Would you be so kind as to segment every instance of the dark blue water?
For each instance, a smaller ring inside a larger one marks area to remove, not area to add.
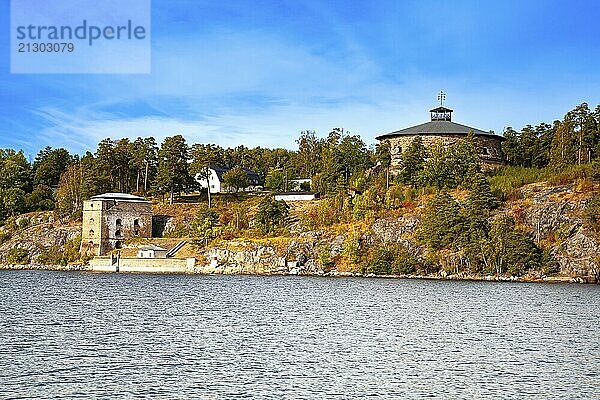
[[[405,280],[316,278],[298,277],[120,275],[25,271],[0,271],[0,398],[115,398],[286,399],[429,398],[600,399],[600,287],[591,285],[561,285]]]

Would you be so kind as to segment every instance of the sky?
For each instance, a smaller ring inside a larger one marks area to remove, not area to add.
[[[151,74],[10,74],[10,9],[9,0],[0,0],[0,129],[0,148],[20,148],[31,158],[44,146],[64,147],[76,154],[94,150],[102,138],[153,136],[159,140],[180,133],[191,143],[215,143],[225,147],[251,146],[296,148],[295,141],[302,130],[313,130],[323,137],[334,127],[341,127],[372,145],[377,135],[428,121],[430,108],[435,107],[440,89],[447,93],[446,106],[454,109],[453,121],[500,133],[507,128],[554,121],[583,101],[594,107],[600,103],[600,1],[594,0],[446,1],[374,0],[370,1],[250,0],[152,0],[151,53]]]

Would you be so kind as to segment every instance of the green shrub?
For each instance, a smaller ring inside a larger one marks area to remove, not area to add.
[[[30,261],[29,253],[26,249],[18,248],[13,248],[8,251],[5,257],[5,261],[10,264],[28,264]]]
[[[8,232],[1,230],[0,231],[0,245],[7,241],[10,237],[10,234]]]
[[[550,254],[548,250],[544,250],[542,253],[541,258],[542,270],[545,275],[550,276],[557,275],[560,271],[560,267],[558,263],[554,257]]]
[[[361,255],[360,248],[359,239],[352,236],[348,236],[345,240],[343,244],[343,250],[342,254],[350,264],[357,264],[360,260],[360,253]]]
[[[541,168],[529,168],[517,166],[509,166],[498,169],[490,179],[490,183],[493,193],[498,194],[502,194],[503,199],[513,198],[516,195],[515,190],[527,184],[546,181],[554,185],[560,185],[572,183],[579,179],[591,179],[595,177],[597,173],[593,164],[584,164],[582,165],[572,165],[559,169],[549,167]]]
[[[254,218],[254,222],[259,226],[264,233],[271,233],[285,224],[289,215],[289,206],[286,202],[281,200],[279,201],[275,200],[270,196],[265,196],[258,205],[258,210]]]
[[[393,273],[392,269],[392,265],[394,261],[394,253],[391,249],[384,247],[377,247],[371,250],[369,255],[368,260],[364,268],[363,272],[366,273],[378,275],[390,275]]]
[[[326,272],[334,267],[335,263],[331,257],[331,247],[327,244],[319,244],[316,248],[317,253],[317,257],[321,265]]]
[[[597,195],[591,199],[586,208],[586,225],[595,232],[600,233],[600,196]]]
[[[196,214],[195,218],[189,226],[189,235],[193,237],[195,244],[204,244],[220,235],[223,227],[217,226],[219,218],[219,216],[216,211],[209,209],[206,205],[202,204]]]
[[[407,249],[403,246],[398,246],[396,250],[394,255],[394,259],[392,263],[392,273],[399,275],[408,275],[413,274],[421,270],[424,272],[424,263],[420,259],[415,256]]]
[[[79,251],[81,243],[81,237],[80,235],[75,238],[67,242],[63,247],[59,246],[52,246],[41,253],[36,260],[37,263],[48,265],[61,265],[65,266],[71,262],[75,262],[80,260],[80,255]]]
[[[414,255],[403,244],[388,244],[374,247],[368,253],[366,261],[361,269],[362,273],[381,275],[406,275],[413,274],[417,272],[427,273],[428,268],[427,263]]]
[[[19,229],[23,229],[29,226],[30,222],[29,218],[25,217],[18,219],[17,225]]]

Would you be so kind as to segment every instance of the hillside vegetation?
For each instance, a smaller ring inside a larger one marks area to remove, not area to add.
[[[28,231],[21,212],[49,210],[55,224],[68,224],[79,219],[82,201],[95,194],[113,191],[133,192],[153,199],[155,214],[164,217],[163,237],[187,239],[191,244],[185,250],[203,260],[212,252],[253,250],[252,260],[277,259],[310,265],[309,271],[348,271],[365,274],[502,276],[555,275],[597,276],[599,260],[578,253],[598,249],[598,192],[600,141],[600,107],[592,111],[583,103],[554,123],[507,130],[503,147],[509,165],[492,172],[482,170],[473,136],[450,147],[425,148],[418,138],[403,152],[400,170],[390,171],[390,152],[385,143],[370,150],[360,137],[335,128],[326,138],[318,138],[314,132],[303,132],[297,141],[298,150],[247,148],[224,149],[216,145],[196,144],[189,147],[181,135],[166,138],[159,148],[152,138],[102,140],[96,152],[74,157],[63,149],[43,149],[31,166],[20,151],[4,150],[0,153],[2,178],[0,182],[1,214],[0,241],[6,243],[0,255],[5,263],[30,261],[68,263],[74,258],[61,256],[57,250],[43,249],[44,257],[14,241]],[[265,182],[265,193],[245,194],[243,178],[226,182],[234,193],[213,196],[211,206],[192,178],[213,163],[254,169]],[[323,198],[316,202],[287,204],[273,200],[270,192],[284,189],[290,177],[312,177],[312,189],[321,192]],[[54,245],[63,249],[73,238]],[[268,246],[267,254],[254,257]]]

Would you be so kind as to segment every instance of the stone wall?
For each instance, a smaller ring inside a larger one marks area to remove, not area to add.
[[[386,139],[390,143],[391,161],[391,165],[392,169],[400,168],[402,151],[406,150],[414,139],[419,136],[425,148],[430,148],[436,144],[440,143],[446,147],[465,139],[465,135],[432,135],[425,134],[421,135],[401,135]],[[475,137],[480,153],[484,168],[494,168],[504,164],[504,156],[502,152],[500,136],[476,135]]]
[[[134,273],[191,273],[195,272],[195,258],[171,258],[155,259],[127,258],[123,257],[119,259],[118,263],[112,263],[110,257],[97,257],[89,261],[89,264],[92,272],[111,272]]]

